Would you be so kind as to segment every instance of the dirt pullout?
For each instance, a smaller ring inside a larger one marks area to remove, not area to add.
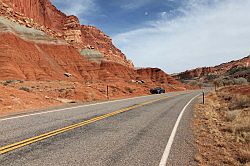
[[[196,142],[198,153],[195,158],[199,163],[199,165],[219,166],[223,165],[227,166],[231,165],[236,166],[250,166],[250,85],[245,86],[232,86],[223,88],[215,92],[211,92],[206,98],[206,102],[204,105],[200,104],[197,104],[195,110],[195,118],[193,123],[194,127],[194,131],[196,138]]]

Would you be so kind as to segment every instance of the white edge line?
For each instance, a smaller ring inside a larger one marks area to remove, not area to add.
[[[32,116],[45,114],[49,113],[53,113],[67,110],[72,109],[82,108],[91,106],[104,104],[116,102],[120,101],[124,101],[134,99],[142,98],[151,96],[153,95],[145,95],[147,96],[142,96],[131,98],[122,99],[118,100],[109,101],[97,103],[86,105],[81,105],[79,106],[66,108],[53,110],[49,111],[45,111],[36,113],[28,114],[17,116],[15,116],[7,118],[0,119],[0,122],[14,119],[22,118]]]
[[[181,119],[187,107],[196,97],[200,96],[200,94],[198,94],[189,101],[182,110],[180,114],[179,115],[174,127],[170,136],[164,152],[160,162],[159,166],[166,166],[169,154],[170,154],[171,147],[173,143],[175,135],[176,135],[177,129],[179,125]]]

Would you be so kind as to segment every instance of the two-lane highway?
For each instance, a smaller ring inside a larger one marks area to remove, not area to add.
[[[102,165],[159,165],[160,163],[164,165],[194,165],[192,157],[194,148],[188,143],[192,141],[190,130],[190,120],[192,117],[192,103],[200,91],[189,91],[187,92],[178,92],[159,95],[154,95],[94,104],[86,105],[63,109],[35,113],[0,119],[0,165],[22,165],[26,166],[35,165],[91,165],[95,166]]]

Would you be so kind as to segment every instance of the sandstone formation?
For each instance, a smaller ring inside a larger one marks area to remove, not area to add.
[[[229,71],[231,69],[235,67],[250,67],[250,56],[248,56],[242,59],[233,61],[226,63],[221,64],[213,67],[206,67],[198,68],[190,70],[188,70],[184,72],[172,75],[175,79],[180,80],[187,80],[197,78],[201,78],[208,75],[223,75]]]
[[[68,16],[55,8],[49,0],[0,0],[0,10],[1,14],[0,23],[1,40],[0,45],[1,50],[4,50],[0,53],[1,59],[1,68],[0,79],[45,80],[77,80],[104,81],[113,81],[122,80],[126,82],[138,79],[144,79],[149,82],[173,84],[180,84],[162,71],[159,72],[152,68],[152,73],[156,74],[154,79],[147,79],[146,76],[151,77],[148,73],[150,69],[143,69],[139,71],[134,70],[132,62],[126,59],[126,56],[112,44],[112,39],[96,28],[91,26],[80,25],[78,18],[74,16]],[[65,77],[64,73],[71,73],[72,77]]]
[[[141,68],[143,69],[139,69],[138,68],[137,73],[142,77],[140,78],[146,81],[154,82],[158,82],[163,83],[180,85],[181,83],[177,81],[169,75],[165,73],[165,72],[158,68]]]
[[[0,15],[6,16],[16,22],[20,24],[30,28],[32,27],[43,31],[49,35],[56,38],[60,38],[65,40],[79,50],[88,48],[97,50],[103,54],[106,60],[115,62],[133,68],[133,65],[131,61],[126,59],[125,55],[118,49],[113,45],[111,38],[106,35],[100,30],[95,27],[91,26],[80,25],[79,19],[75,16],[68,16],[63,13],[53,6],[49,0],[0,0]]]
[[[85,102],[85,101],[104,100],[107,98],[107,86],[109,86],[109,97],[112,99],[149,94],[149,89],[158,86],[164,87],[167,91],[185,90],[190,88],[171,77],[160,69],[150,68],[135,70],[132,62],[118,49],[114,46],[110,37],[106,35],[100,30],[92,26],[80,25],[79,19],[75,16],[67,16],[55,8],[49,0],[0,0],[0,89],[5,92],[0,94],[0,115],[6,113],[28,109],[40,108],[45,106],[62,104],[66,101]],[[27,100],[23,99],[27,97]]]

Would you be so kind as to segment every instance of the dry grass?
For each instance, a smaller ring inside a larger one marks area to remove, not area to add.
[[[239,166],[250,165],[250,96],[245,95],[237,93],[234,93],[238,90],[230,91],[226,90],[228,89],[223,89],[216,92],[210,93],[206,98],[206,104],[204,105],[200,104],[196,105],[195,117],[194,124],[194,130],[197,140],[196,141],[199,153],[196,155],[202,157],[199,160],[199,165],[209,165],[213,166],[226,165],[232,165]],[[250,86],[245,86],[248,88]]]

